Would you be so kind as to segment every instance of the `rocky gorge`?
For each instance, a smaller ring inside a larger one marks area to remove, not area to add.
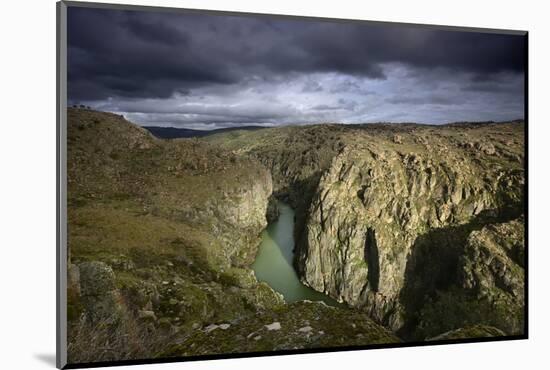
[[[256,255],[261,233],[267,225],[267,216],[278,217],[272,198],[272,178],[270,172],[258,161],[195,139],[161,140],[118,115],[83,109],[69,109],[68,126],[68,332],[69,363],[76,363],[256,351],[399,342],[397,336],[368,317],[350,308],[337,309],[318,302],[285,303],[284,298],[265,283],[258,282],[250,266]]]
[[[524,210],[523,122],[506,123],[456,124],[436,127],[409,124],[397,125],[325,125],[282,129],[236,135],[224,144],[237,152],[245,151],[272,170],[276,194],[290,201],[297,210],[297,255],[295,264],[303,282],[312,288],[360,310],[405,338],[421,340],[464,325],[490,323],[510,335],[523,333],[524,245]],[[452,306],[456,319],[444,321]],[[266,142],[263,135],[273,135],[274,139]],[[224,142],[213,135],[211,141]],[[273,146],[282,147],[279,152]]]
[[[162,140],[115,114],[70,108],[68,125],[69,359],[72,363],[128,359],[388,344],[411,340],[436,340],[522,334],[524,323],[525,241],[524,188],[525,184],[523,122],[445,125],[440,127],[409,124],[342,125],[332,124],[227,132],[191,139]],[[277,201],[286,201],[295,211],[295,269],[304,284],[343,303],[339,308],[308,300],[290,304],[268,285],[257,280],[250,266],[255,258],[262,231],[278,218]]]

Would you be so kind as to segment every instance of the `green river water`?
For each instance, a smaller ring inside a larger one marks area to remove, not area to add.
[[[293,266],[294,232],[294,212],[292,208],[284,203],[278,202],[280,213],[279,219],[275,222],[269,225],[262,233],[262,239],[256,259],[252,266],[258,280],[267,283],[275,290],[283,295],[287,303],[303,300],[318,301],[322,301],[329,305],[336,306],[340,304],[329,297],[306,286],[301,283]]]

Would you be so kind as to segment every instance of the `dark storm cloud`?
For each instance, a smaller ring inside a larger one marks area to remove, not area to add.
[[[474,78],[469,81],[469,83],[464,85],[460,90],[467,92],[479,92],[503,94],[517,93],[523,95],[524,91],[524,85],[522,80],[513,75],[507,74],[509,75],[493,75],[491,79],[484,79]]]
[[[189,36],[170,25],[159,20],[151,21],[137,17],[127,17],[125,25],[129,31],[135,35],[136,37],[145,41],[176,46],[181,46],[188,45],[189,41]]]
[[[430,116],[423,110],[427,106],[471,104],[447,119],[466,114],[476,100],[494,102],[497,95],[509,100],[522,100],[524,64],[523,60],[524,40],[523,36],[469,32],[456,32],[405,26],[301,20],[285,18],[248,17],[119,11],[68,7],[68,93],[70,102],[87,102],[93,106],[135,114],[156,122],[170,118],[175,125],[184,122],[245,122],[272,123],[330,119],[351,122],[401,116],[394,110],[411,108],[409,119],[418,119]],[[386,113],[367,114],[384,107],[389,109]],[[496,104],[490,111],[504,111]],[[434,117],[441,117],[438,111],[434,110]]]
[[[88,92],[94,98],[116,95],[129,96],[168,96],[180,87],[185,88],[204,83],[231,83],[251,70],[255,72],[323,72],[330,71],[384,79],[381,63],[398,62],[422,68],[446,67],[452,69],[473,72],[477,75],[486,76],[502,71],[523,71],[523,38],[519,36],[442,31],[398,26],[385,26],[354,23],[310,22],[297,20],[172,14],[69,8],[69,78],[75,97],[86,99]]]
[[[148,97],[152,96],[167,97],[178,91],[185,91],[190,87],[206,83],[229,83],[234,82],[228,73],[224,73],[224,66],[207,55],[196,54],[197,47],[191,44],[190,38],[184,30],[179,30],[172,26],[170,21],[162,23],[163,16],[158,19],[145,13],[136,13],[78,8],[69,8],[68,27],[68,79],[69,97],[74,100],[97,100],[115,96]]]

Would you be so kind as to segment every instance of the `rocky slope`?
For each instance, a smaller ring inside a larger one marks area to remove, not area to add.
[[[486,297],[487,308],[499,302],[511,301],[514,317],[523,317],[523,268],[520,251],[524,242],[517,237],[513,248],[508,245],[511,239],[495,240],[483,247],[476,240],[485,237],[485,230],[520,217],[523,211],[524,172],[523,165],[523,122],[491,124],[460,124],[437,127],[416,125],[386,125],[289,127],[228,136],[214,135],[207,139],[238,153],[246,153],[264,163],[272,171],[277,196],[290,201],[299,214],[297,232],[299,241],[296,265],[304,283],[341,301],[364,310],[367,314],[406,337],[421,339],[458,327],[430,326],[423,319],[445,302],[451,305],[461,298],[452,292],[459,291],[461,295]],[[523,331],[520,319],[514,325],[496,324],[509,335]],[[483,307],[472,320],[479,324],[488,320]],[[472,308],[465,305],[457,316],[465,315]],[[489,268],[482,268],[483,261],[495,261]]]
[[[318,302],[302,301],[283,306],[279,309],[265,312],[241,319],[209,326],[195,332],[178,343],[168,347],[160,355],[165,356],[178,356],[192,354],[210,354],[215,353],[219,354],[312,348],[328,348],[342,346],[358,346],[368,344],[398,343],[400,340],[391,331],[376,324],[366,316],[355,310],[330,307]]]
[[[222,346],[217,335],[204,336],[213,326],[230,325],[229,333],[235,331],[245,337],[273,320],[279,320],[285,327],[274,337],[264,336],[263,340],[237,340],[229,351],[239,352],[302,346],[319,346],[351,342],[361,344],[398,341],[395,336],[366,317],[361,315],[362,334],[331,329],[346,324],[348,315],[360,315],[356,310],[338,310],[316,303],[289,308],[280,295],[264,283],[258,282],[249,266],[255,256],[261,231],[267,226],[266,213],[276,218],[276,210],[267,210],[272,192],[271,173],[258,161],[194,139],[160,140],[117,115],[81,109],[68,109],[68,228],[69,266],[68,277],[69,363],[217,353]],[[290,311],[296,325],[308,322],[316,329],[315,337],[291,327]],[[195,345],[176,348],[177,343],[191,343]]]

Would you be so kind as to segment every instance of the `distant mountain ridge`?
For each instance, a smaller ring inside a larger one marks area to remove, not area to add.
[[[258,126],[243,126],[235,127],[223,128],[212,130],[198,130],[183,128],[168,127],[148,126],[142,126],[151,133],[158,138],[165,139],[185,138],[198,137],[202,137],[211,135],[221,133],[238,130],[245,130],[249,131],[263,129],[266,127]]]
[[[258,126],[243,126],[223,128],[212,130],[199,130],[183,128],[151,126],[142,126],[158,138],[165,139],[204,137],[220,133],[242,130],[249,131],[261,130],[270,127]],[[468,126],[473,127],[483,125],[506,123],[524,123],[524,119],[516,119],[516,120],[497,122],[498,121],[461,122],[459,121],[439,125],[441,126]],[[427,124],[411,123],[392,123],[380,122],[378,123],[348,124],[336,124],[344,126],[351,126],[362,127],[375,125],[382,126],[387,125],[391,126],[400,125],[404,126],[409,125],[431,126]]]

